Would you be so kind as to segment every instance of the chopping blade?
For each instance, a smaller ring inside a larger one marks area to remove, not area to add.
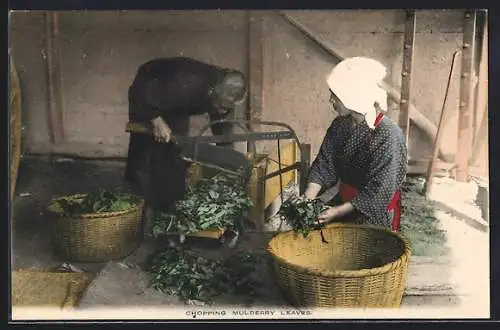
[[[189,162],[196,163],[204,167],[210,168],[232,174],[241,175],[248,181],[250,177],[252,168],[250,160],[243,153],[228,148],[216,146],[209,143],[226,142],[226,140],[210,136],[191,137],[179,136],[172,136],[172,141],[178,146],[182,158]],[[152,127],[149,127],[141,123],[128,123],[126,129],[127,132],[147,134],[152,135],[153,133]]]
[[[204,167],[211,168],[233,174],[243,175],[248,180],[250,177],[252,168],[250,160],[243,154],[230,148],[216,146],[206,143],[199,143],[197,146],[197,151],[195,151],[195,145],[189,142],[181,141],[176,144],[182,149],[181,153],[183,158],[188,161],[199,164]]]
[[[249,132],[242,134],[232,134],[213,136],[185,136],[173,135],[172,139],[179,143],[185,145],[189,143],[213,143],[236,142],[257,141],[261,140],[292,139],[294,138],[294,133],[290,131],[273,131],[271,132]],[[152,135],[153,131],[152,125],[148,125],[141,123],[133,123],[129,122],[126,127],[126,132],[142,133]]]

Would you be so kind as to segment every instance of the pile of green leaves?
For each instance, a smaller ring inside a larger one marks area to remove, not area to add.
[[[412,254],[418,256],[428,256],[443,255],[449,252],[446,246],[446,236],[444,231],[439,228],[439,221],[435,215],[437,205],[432,201],[427,199],[421,194],[422,186],[421,179],[412,177],[408,177],[402,186],[403,196],[403,210],[401,222],[401,234],[407,238],[412,248]]]
[[[59,199],[53,207],[60,213],[71,216],[81,214],[115,212],[126,210],[132,208],[137,202],[137,197],[132,195],[120,194],[104,190],[98,190],[87,194],[82,199],[73,199],[65,198]]]
[[[211,304],[216,297],[229,294],[254,296],[259,292],[255,290],[263,284],[252,276],[264,256],[257,253],[246,252],[236,254],[223,261],[217,261],[202,257],[192,252],[178,248],[169,248],[153,257],[147,270],[150,275],[151,284],[153,288],[167,294],[179,296],[184,302],[189,303],[196,301]]]
[[[321,200],[317,199],[310,200],[292,199],[287,199],[282,205],[279,212],[281,219],[285,221],[295,231],[303,235],[304,238],[308,236],[311,231],[315,229],[321,228],[321,226],[318,222],[318,217],[327,207]]]
[[[156,236],[173,232],[185,234],[189,234],[208,229],[221,229],[229,227],[238,229],[242,229],[243,225],[243,215],[250,210],[252,206],[252,202],[247,193],[246,185],[241,177],[234,175],[224,174],[220,174],[208,179],[201,179],[199,183],[194,187],[189,189],[183,199],[176,202],[173,212],[168,214],[159,212],[156,213],[153,223],[153,235]]]

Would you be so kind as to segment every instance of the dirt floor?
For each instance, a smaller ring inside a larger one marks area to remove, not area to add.
[[[58,196],[89,191],[97,188],[126,190],[122,179],[124,164],[120,162],[77,161],[68,159],[55,159],[35,157],[23,157],[21,164],[15,198],[13,202],[12,249],[12,269],[23,269],[30,268],[45,269],[58,266],[67,261],[58,259],[53,252],[50,240],[50,220],[43,211],[50,199]],[[474,194],[479,195],[477,186],[461,187],[464,192],[458,198],[456,192],[450,194],[454,187],[448,180],[438,180],[432,198],[436,202],[434,212],[439,219],[440,227],[446,234],[446,245],[452,248],[446,252],[441,251],[435,255],[448,256],[453,260],[453,266],[446,264],[447,269],[441,268],[437,277],[451,271],[447,268],[460,269],[450,273],[452,278],[462,290],[473,294],[476,300],[486,304],[487,300],[484,296],[488,289],[487,283],[481,286],[481,290],[471,288],[471,280],[467,281],[467,270],[472,265],[486,275],[488,274],[488,224],[476,201]],[[165,242],[146,242],[131,255],[121,261],[106,263],[98,263],[72,264],[80,269],[99,274],[82,300],[82,307],[117,304],[132,305],[145,305],[157,303],[178,305],[179,301],[152,291],[148,286],[144,274],[136,268],[153,252],[165,246]],[[431,297],[417,294],[406,297],[404,302],[413,306],[446,306],[458,304],[457,296],[447,295]],[[197,247],[198,251],[209,257],[219,257],[231,252],[222,248],[213,240],[198,240],[185,242]],[[259,250],[264,248],[271,235],[254,234],[243,237],[237,249],[243,250]],[[267,304],[282,301],[280,295],[276,292],[276,301],[261,302]],[[270,283],[270,291],[275,290],[275,285]],[[474,250],[468,247],[474,246]]]

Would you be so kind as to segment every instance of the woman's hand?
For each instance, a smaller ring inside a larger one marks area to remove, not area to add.
[[[153,131],[155,138],[157,142],[169,142],[171,138],[171,130],[170,128],[161,117],[157,117],[151,121],[153,125]]]
[[[327,209],[321,213],[318,217],[318,221],[321,223],[329,222],[333,220],[335,218],[339,216],[339,207],[328,207],[328,209]]]
[[[321,189],[321,185],[312,182],[308,184],[304,193],[303,198],[306,200],[311,200],[316,198]]]
[[[318,222],[323,223],[331,221],[336,218],[343,216],[353,211],[354,209],[353,205],[349,202],[334,207],[330,207],[321,213],[318,217]]]

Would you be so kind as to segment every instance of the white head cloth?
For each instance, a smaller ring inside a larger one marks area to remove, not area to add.
[[[353,57],[344,60],[335,66],[327,77],[327,83],[331,91],[338,97],[345,107],[365,116],[366,121],[369,127],[373,129],[377,114],[373,103],[377,102],[383,111],[387,111],[387,93],[379,85],[386,75],[386,68],[382,64],[375,60],[364,57]]]

